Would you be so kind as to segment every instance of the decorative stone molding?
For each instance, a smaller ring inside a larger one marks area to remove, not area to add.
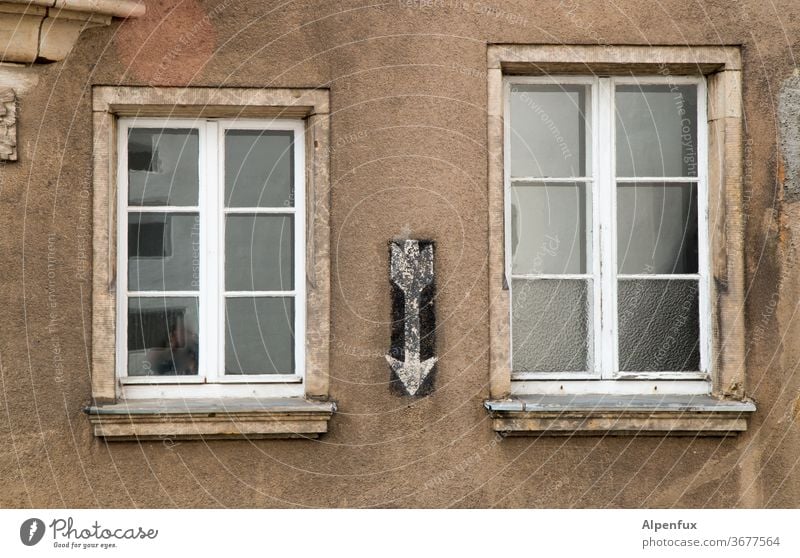
[[[6,87],[0,87],[0,160],[5,161],[16,161],[17,157],[16,106],[16,95],[13,89]]]
[[[89,28],[109,25],[113,17],[125,18],[142,16],[145,12],[145,5],[129,0],[5,0],[0,3],[0,61],[24,63],[51,62],[63,60],[72,49],[82,31]]]

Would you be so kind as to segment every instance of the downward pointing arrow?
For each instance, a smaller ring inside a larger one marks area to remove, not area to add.
[[[404,292],[404,361],[397,360],[388,353],[386,357],[387,361],[410,395],[416,395],[438,359],[434,357],[421,361],[420,356],[421,351],[420,336],[420,318],[419,314],[420,302],[423,289],[433,281],[433,246],[428,244],[421,252],[417,239],[392,243],[391,266],[391,280]]]

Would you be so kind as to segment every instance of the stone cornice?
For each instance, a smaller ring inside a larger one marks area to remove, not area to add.
[[[138,17],[144,15],[145,5],[129,0],[0,0],[0,62],[33,63],[58,61],[64,59],[71,50],[83,30],[88,28],[109,25],[113,17]]]

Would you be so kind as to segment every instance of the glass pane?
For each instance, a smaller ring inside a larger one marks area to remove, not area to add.
[[[261,298],[227,298],[226,303],[226,339],[225,374],[294,374],[294,299],[287,297],[263,297]]]
[[[591,142],[587,129],[590,103],[590,85],[529,85],[515,84],[511,86],[510,101],[511,123],[510,137],[511,149],[511,177],[577,177],[586,176],[586,170],[591,168],[590,148]]]
[[[590,273],[592,268],[591,259],[592,202],[590,192],[585,183],[563,183],[539,184],[529,183],[515,185],[511,190],[511,241],[513,274],[569,274]]]
[[[196,206],[198,202],[198,131],[194,129],[165,129],[131,128],[128,134],[128,200],[131,205],[153,205]]]
[[[619,183],[617,187],[617,245],[618,273],[623,274],[682,274],[698,272],[698,244],[697,185],[682,183]]]
[[[592,280],[514,280],[512,284],[512,369],[516,372],[543,372],[592,371],[593,324]]]
[[[293,227],[294,217],[290,215],[228,215],[226,222],[225,253],[226,291],[273,290],[293,290]]]
[[[128,213],[128,289],[132,291],[159,290],[199,290],[199,219],[197,214],[154,213]]]
[[[697,176],[698,163],[697,124],[697,85],[674,85],[665,84],[661,85],[622,85],[616,87],[616,135],[617,177],[647,176],[654,177]]]
[[[698,280],[673,280],[641,279],[641,280],[618,280],[619,334],[619,363],[621,371],[700,371],[699,327],[699,301]]]
[[[242,130],[228,130],[225,136],[225,194],[227,207],[294,207],[293,190],[293,133],[288,131]]]
[[[128,307],[128,374],[132,376],[165,375],[196,375],[198,371],[198,312],[197,299],[192,297],[157,297],[137,298],[129,298]]]

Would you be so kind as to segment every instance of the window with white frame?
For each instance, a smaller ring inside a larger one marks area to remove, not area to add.
[[[289,391],[280,395],[302,395],[305,343],[305,200],[304,124],[298,120],[159,119],[121,118],[119,122],[118,220],[117,375],[129,396],[276,395],[268,384],[286,384]],[[205,384],[186,391],[183,384]]]
[[[506,276],[511,295],[511,379],[532,381],[548,392],[547,381],[556,379],[561,391],[567,379],[578,392],[605,385],[612,391],[637,379],[634,391],[664,379],[675,393],[708,393],[710,360],[706,158],[706,86],[704,77],[509,76],[505,78],[505,208]]]

